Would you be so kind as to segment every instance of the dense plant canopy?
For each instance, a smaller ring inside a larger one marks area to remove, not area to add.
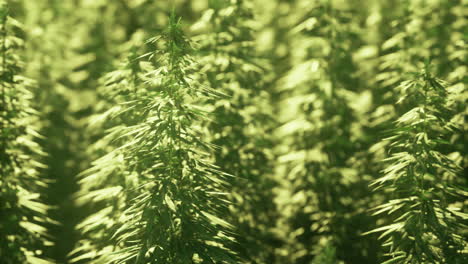
[[[467,0],[168,0],[164,1],[142,0],[0,0],[0,264],[311,264],[468,264],[467,105]]]

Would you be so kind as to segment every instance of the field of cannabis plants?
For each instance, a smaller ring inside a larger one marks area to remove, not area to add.
[[[0,264],[468,264],[467,76],[468,0],[0,0]]]

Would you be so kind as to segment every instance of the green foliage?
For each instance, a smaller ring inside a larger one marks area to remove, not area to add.
[[[453,113],[447,106],[448,95],[443,81],[431,76],[427,69],[421,73],[415,74],[414,79],[402,82],[398,88],[403,96],[398,101],[411,109],[396,120],[396,127],[392,132],[393,136],[389,138],[392,155],[386,160],[389,164],[384,171],[384,176],[378,179],[373,183],[376,187],[392,193],[391,198],[387,203],[376,207],[376,214],[384,214],[391,215],[393,220],[391,224],[375,229],[371,232],[383,232],[379,238],[387,238],[384,245],[390,247],[390,260],[384,263],[463,263],[467,261],[465,249],[467,245],[462,235],[461,231],[468,227],[464,223],[468,215],[460,211],[460,204],[457,200],[466,198],[467,193],[458,183],[457,178],[461,169],[441,150],[441,145],[450,144],[447,140],[452,133],[457,129],[449,120]]]
[[[143,0],[8,0],[9,11],[1,5],[0,48],[0,263],[120,264],[147,263],[343,264],[366,263],[465,263],[467,252],[467,154],[466,27],[466,0],[358,0],[181,0],[165,1]]]
[[[40,264],[51,263],[43,259],[42,252],[49,243],[47,240],[48,232],[44,225],[47,221],[47,212],[49,208],[41,199],[41,193],[48,183],[38,172],[45,167],[37,161],[39,156],[44,155],[36,141],[40,136],[37,132],[38,117],[36,112],[32,107],[32,94],[30,90],[35,85],[34,81],[21,75],[23,64],[19,55],[19,51],[23,44],[23,40],[15,34],[22,31],[20,23],[9,16],[8,6],[5,2],[0,1],[0,102],[0,230],[0,254],[2,263],[8,264],[25,263],[35,263]]]

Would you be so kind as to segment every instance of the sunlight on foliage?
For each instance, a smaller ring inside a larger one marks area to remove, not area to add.
[[[52,263],[63,264],[223,264],[357,264],[368,263],[423,264],[468,264],[467,189],[467,50],[467,0],[177,0],[165,1],[143,0],[0,0],[0,264]]]

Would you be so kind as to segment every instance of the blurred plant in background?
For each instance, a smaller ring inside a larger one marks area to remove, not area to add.
[[[255,44],[256,24],[251,4],[245,1],[231,1],[219,0],[209,2],[209,8],[191,28],[193,32],[198,33],[194,38],[199,44],[197,58],[200,63],[198,78],[223,95],[205,101],[204,106],[213,112],[214,116],[206,122],[199,124],[205,129],[211,143],[216,145],[214,156],[216,164],[226,172],[237,177],[228,179],[231,185],[230,196],[230,212],[227,219],[235,226],[235,236],[239,244],[236,248],[248,263],[267,263],[272,261],[272,250],[275,245],[275,238],[271,232],[274,225],[273,219],[278,215],[275,210],[273,188],[276,184],[272,178],[273,170],[273,139],[271,133],[276,124],[272,115],[271,94],[266,85],[265,77],[272,68],[269,60],[258,55]]]

